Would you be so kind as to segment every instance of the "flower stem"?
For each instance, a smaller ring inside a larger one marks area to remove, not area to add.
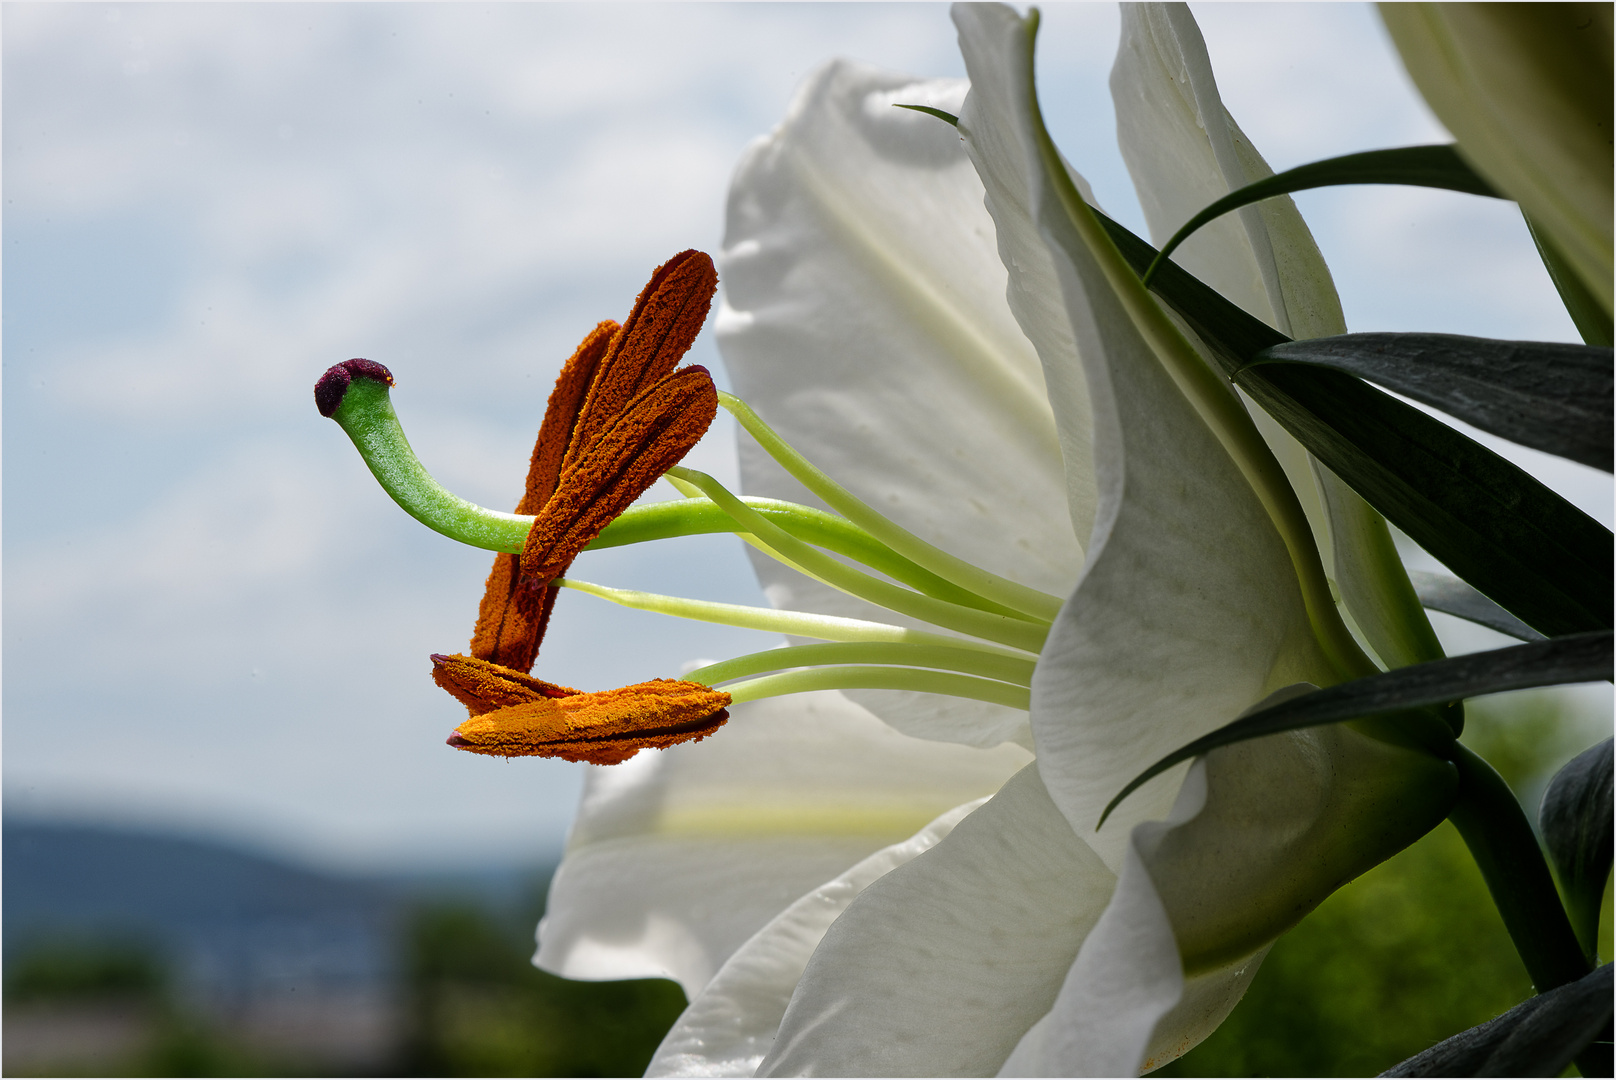
[[[964,675],[913,668],[869,665],[849,665],[810,668],[770,675],[730,685],[726,689],[735,704],[773,696],[829,689],[886,689],[922,692],[973,699],[1024,710],[1030,709],[1030,691],[1027,687]]]
[[[938,600],[864,574],[798,540],[753,511],[710,475],[675,465],[667,474],[694,485],[737,520],[744,530],[829,585],[879,605],[958,632],[1034,652],[1040,651],[1049,630],[1048,623],[1008,617]]]
[[[765,672],[801,667],[847,664],[881,664],[950,670],[1029,687],[1035,663],[1031,658],[1018,658],[967,647],[925,645],[904,643],[835,643],[802,645],[767,650],[730,659],[688,672],[682,678],[709,686]]]
[[[1473,855],[1520,956],[1539,994],[1573,981],[1591,970],[1564,911],[1537,840],[1514,794],[1490,764],[1461,744],[1455,744],[1453,761],[1460,773],[1458,800],[1450,816]]]
[[[719,402],[779,465],[817,496],[894,551],[966,590],[1043,622],[1052,621],[1061,606],[1062,599],[1002,578],[934,547],[892,522],[839,484],[795,450],[741,399],[719,390]]]

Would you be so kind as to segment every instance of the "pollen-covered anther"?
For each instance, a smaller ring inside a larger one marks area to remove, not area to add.
[[[537,516],[521,556],[521,574],[533,580],[547,583],[564,572],[575,556],[701,439],[717,413],[717,394],[709,372],[697,364],[671,373],[640,393],[579,457],[565,468],[553,493]]]
[[[499,664],[459,654],[450,655],[432,654],[434,681],[467,707],[473,717],[499,709],[534,701],[563,698],[579,695],[580,691],[541,680]]]
[[[462,723],[447,741],[450,746],[492,756],[545,756],[604,765],[620,763],[645,748],[661,748],[710,736],[728,720],[729,695],[700,684],[675,680],[656,680],[608,691],[557,697],[540,697],[477,715]]]

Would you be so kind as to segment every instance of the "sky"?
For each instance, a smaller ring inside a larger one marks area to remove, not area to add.
[[[330,364],[358,355],[385,363],[398,378],[393,401],[419,457],[450,490],[496,509],[513,505],[558,364],[601,318],[623,318],[651,270],[679,249],[720,247],[727,180],[745,145],[781,120],[799,81],[836,55],[926,77],[964,75],[945,7],[924,4],[574,6],[381,4],[6,5],[1,18],[0,188],[3,192],[3,745],[6,812],[175,829],[238,840],[348,870],[435,869],[548,860],[559,850],[581,784],[579,766],[533,758],[506,762],[450,751],[442,742],[464,712],[429,682],[427,654],[463,649],[491,558],[423,530],[385,498],[336,426],[314,412],[311,385]],[[1576,340],[1510,203],[1414,189],[1352,188],[1298,196],[1333,271],[1353,330],[1437,330],[1509,338]],[[1195,5],[1228,109],[1276,169],[1355,150],[1448,140],[1407,82],[1370,8],[1349,4]],[[1047,5],[1038,58],[1043,106],[1057,141],[1115,218],[1145,231],[1117,148],[1106,83],[1118,32],[1112,5]],[[768,647],[767,635],[634,613],[570,592],[562,596],[536,674],[590,690],[676,673],[683,662]],[[595,582],[738,603],[764,603],[738,542],[725,535],[586,554],[573,573]],[[1610,524],[1609,477],[1512,447],[1509,454]],[[720,421],[686,462],[735,484],[733,428]],[[726,381],[706,331],[689,356]]]

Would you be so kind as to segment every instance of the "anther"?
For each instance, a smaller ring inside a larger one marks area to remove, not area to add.
[[[674,680],[657,680],[599,693],[577,694],[559,698],[541,697],[474,716],[457,727],[446,743],[455,748],[492,756],[545,756],[604,765],[620,763],[645,748],[662,748],[708,737],[727,721],[730,695],[699,684]]]

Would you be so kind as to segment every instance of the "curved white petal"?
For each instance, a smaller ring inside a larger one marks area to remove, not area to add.
[[[1038,351],[1064,457],[1070,514],[1077,539],[1086,545],[1093,527],[1098,498],[1094,475],[1092,410],[1069,314],[1063,302],[1051,256],[1035,224],[1028,201],[1030,156],[1014,118],[1004,110],[1011,99],[1008,86],[986,87],[986,83],[1006,76],[995,67],[972,66],[967,53],[968,74],[977,92],[968,95],[960,114],[959,132],[985,190],[985,205],[994,223],[999,258],[1008,272],[1007,301],[1022,330]],[[987,5],[957,5],[951,14],[962,33],[978,33],[982,22],[996,17]],[[1067,167],[1084,198],[1093,203],[1093,194],[1085,180]]]
[[[750,939],[728,961],[668,1032],[647,1070],[647,1076],[752,1076],[770,1049],[783,1016],[809,958],[835,919],[873,881],[932,847],[986,800],[976,800],[949,811],[907,840],[878,851],[836,878],[800,898]]]
[[[1121,784],[1176,747],[1225,723],[1273,689],[1329,671],[1315,644],[1287,549],[1241,471],[1162,366],[1043,175],[1041,163],[1031,160],[1029,200],[1054,261],[1088,379],[1094,416],[1100,510],[1082,579],[1056,620],[1033,680],[1033,725],[1043,782],[1074,828],[1115,869],[1120,869],[1127,832],[1135,823],[1161,817],[1172,803],[1182,771],[1157,778],[1121,807],[1122,818],[1097,837],[1093,829],[1102,809]],[[974,70],[999,69],[1004,77],[980,83],[976,92],[1015,95],[994,111],[1014,116],[1029,150],[1036,145],[1026,28],[1009,8],[989,8],[974,28],[962,23],[961,46]]]
[[[1156,243],[1162,243],[1191,216],[1229,191],[1273,173],[1222,105],[1202,36],[1185,4],[1125,4],[1118,55],[1111,77],[1120,144]],[[1306,511],[1344,603],[1371,647],[1389,667],[1438,658],[1443,655],[1398,559],[1384,521],[1357,494],[1313,460],[1300,444],[1260,408],[1249,406],[1254,419],[1284,468]],[[1241,210],[1204,227],[1174,254],[1174,259],[1240,306],[1295,338],[1310,338],[1347,332],[1329,270],[1293,201],[1284,195]]]
[[[800,92],[780,128],[748,149],[732,184],[720,270],[724,293],[716,328],[719,345],[738,393],[805,455],[866,501],[924,539],[993,572],[1061,596],[1070,590],[1082,553],[1072,529],[1065,473],[1039,359],[1005,302],[1006,281],[979,182],[953,128],[935,117],[893,107],[904,102],[957,111],[966,85],[957,80],[920,81],[840,60],[818,71]],[[855,694],[856,698],[913,734],[942,738],[1010,737],[1025,719],[997,706],[947,702],[943,722],[935,697]],[[753,559],[775,605],[893,622],[905,620],[805,579],[765,558]],[[741,450],[743,485],[748,493],[814,501],[743,436]]]
[[[1273,939],[1308,913],[1331,889],[1372,867],[1440,822],[1451,803],[1458,782],[1453,766],[1422,753],[1390,746],[1340,725],[1289,733],[1220,748],[1192,764],[1168,819],[1134,828],[1116,892],[1077,958],[1052,1010],[1022,1041],[1005,1066],[1004,1075],[1129,1075],[1158,1068],[1189,1050],[1218,1026],[1243,994]],[[1292,687],[1272,695],[1267,704],[1311,687]]]
[[[979,750],[901,736],[837,693],[824,692],[738,705],[724,729],[703,742],[643,753],[622,765],[591,769],[585,793],[539,932],[538,966],[570,978],[599,979],[662,976],[678,980],[692,999],[737,947],[796,899],[882,847],[905,839],[947,809],[992,793],[1029,758],[1018,746]]]
[[[1048,1010],[1077,951],[1115,886],[1115,877],[1072,832],[1044,789],[1036,768],[1028,766],[935,847],[873,882],[834,922],[808,964],[759,1075],[984,1075],[994,1072],[1024,1032]]]
[[[1022,1038],[1001,1069],[1000,1076],[1133,1076],[1156,1068],[1181,1055],[1221,1023],[1248,986],[1266,950],[1186,979],[1182,969],[1172,924],[1156,884],[1163,872],[1148,865],[1162,838],[1202,814],[1206,799],[1205,764],[1199,761],[1190,769],[1171,814],[1164,822],[1142,824],[1133,830],[1115,892],[1069,971],[1052,1009]]]

